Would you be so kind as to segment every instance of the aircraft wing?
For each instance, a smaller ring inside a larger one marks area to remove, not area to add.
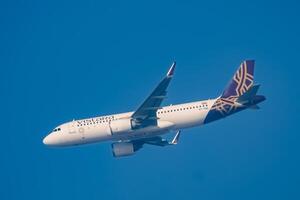
[[[138,149],[142,148],[143,145],[146,144],[158,146],[164,147],[165,146],[174,145],[178,144],[179,139],[181,131],[177,131],[174,137],[171,141],[168,141],[168,140],[161,137],[162,136],[157,136],[153,137],[140,139],[131,141]]]
[[[175,68],[176,63],[174,62],[171,66],[166,76],[165,77],[154,90],[150,95],[142,104],[132,115],[131,117],[135,120],[135,122],[143,127],[145,126],[152,125],[156,125],[157,121],[156,111],[160,108],[162,102],[166,96],[167,92],[167,88],[173,76]]]

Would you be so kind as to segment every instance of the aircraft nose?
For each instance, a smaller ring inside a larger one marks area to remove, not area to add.
[[[48,146],[55,146],[57,143],[58,142],[57,139],[56,135],[52,134],[47,135],[43,140],[43,143]]]

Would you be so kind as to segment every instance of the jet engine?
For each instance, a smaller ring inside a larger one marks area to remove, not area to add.
[[[124,133],[128,132],[132,130],[132,124],[131,119],[120,119],[112,121],[111,120],[110,125],[111,133],[114,134]]]
[[[130,142],[116,142],[118,143],[114,143],[112,144],[112,148],[113,156],[115,157],[119,157],[128,156],[133,154],[140,148],[142,147],[140,146],[138,146]]]

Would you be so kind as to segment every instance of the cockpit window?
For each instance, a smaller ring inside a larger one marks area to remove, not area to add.
[[[52,131],[52,132],[56,132],[61,130],[61,128],[57,128]]]

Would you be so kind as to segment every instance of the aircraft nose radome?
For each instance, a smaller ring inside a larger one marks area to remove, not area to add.
[[[56,143],[56,137],[53,135],[51,134],[47,136],[43,139],[43,143],[48,146],[55,145]]]
[[[48,145],[50,143],[49,138],[49,136],[47,136],[43,139],[43,143],[46,145]]]

